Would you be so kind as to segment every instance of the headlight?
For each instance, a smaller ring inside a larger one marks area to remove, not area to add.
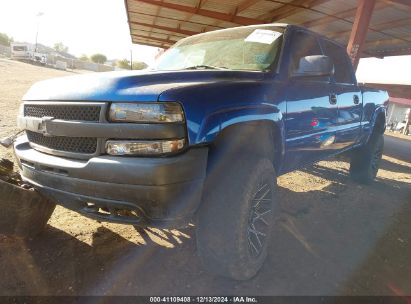
[[[125,122],[148,123],[165,123],[184,122],[184,115],[181,106],[177,103],[166,102],[168,103],[113,103],[110,108],[109,115],[109,120],[113,122]]]
[[[159,155],[173,153],[177,152],[183,148],[185,144],[185,139],[178,139],[178,140],[140,141],[130,141],[132,140],[123,141],[111,140],[106,142],[106,152],[111,155]]]

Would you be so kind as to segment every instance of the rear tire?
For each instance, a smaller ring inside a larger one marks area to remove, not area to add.
[[[383,134],[373,133],[369,141],[365,146],[360,148],[352,153],[351,157],[350,168],[350,174],[353,180],[363,184],[368,184],[372,183],[375,179],[377,175],[382,157],[384,144],[384,139]]]
[[[197,246],[200,258],[205,268],[216,274],[238,280],[246,280],[255,276],[265,261],[273,223],[274,205],[274,198],[276,183],[276,177],[272,162],[265,158],[252,159],[243,157],[239,159],[227,161],[230,165],[222,165],[219,169],[215,168],[219,172],[210,172],[207,179],[202,204],[198,213],[197,230]],[[232,165],[235,161],[236,165]]]

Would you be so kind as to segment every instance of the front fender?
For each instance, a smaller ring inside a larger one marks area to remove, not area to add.
[[[244,123],[255,122],[270,122],[277,128],[281,130],[284,129],[283,116],[280,110],[277,106],[269,104],[253,104],[249,105],[243,105],[218,111],[210,115],[204,119],[197,137],[196,143],[213,142],[219,133],[231,126]]]
[[[180,102],[186,115],[187,131],[190,146],[206,144],[211,143],[217,136],[220,132],[231,125],[253,121],[261,121],[266,120],[271,121],[276,124],[283,119],[282,113],[286,113],[286,108],[285,103],[277,101],[282,99],[279,95],[281,84],[272,80],[271,76],[266,76],[267,80],[261,79],[249,79],[245,80],[231,79],[223,81],[214,81],[197,83],[189,86],[173,88],[162,93],[159,98],[159,101],[176,101]]]
[[[217,112],[205,119],[198,136],[198,143],[209,143],[218,141],[218,137],[230,134],[229,131],[235,129],[245,135],[244,139],[248,146],[254,149],[261,149],[267,151],[274,147],[273,161],[277,172],[281,172],[281,166],[285,153],[285,130],[283,113],[278,106],[267,104],[261,104],[259,105],[251,105],[231,108]],[[267,145],[267,134],[273,145]],[[268,134],[266,130],[271,130]]]

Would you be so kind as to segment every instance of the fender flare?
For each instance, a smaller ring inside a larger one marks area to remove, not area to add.
[[[384,118],[384,127],[382,131],[383,134],[385,130],[385,127],[387,110],[385,106],[378,106],[374,111],[370,122],[368,130],[369,130],[367,136],[366,140],[367,144],[368,142],[371,137],[371,136],[375,130],[376,125],[378,121],[379,117],[383,116]]]
[[[222,136],[234,128],[242,128],[243,131],[251,131],[247,128],[254,128],[251,134],[255,134],[255,126],[261,126],[269,127],[274,131],[273,136],[273,144],[275,151],[275,155],[273,155],[274,164],[278,173],[285,153],[285,127],[283,115],[277,106],[268,104],[256,104],[239,107],[234,107],[215,112],[204,119],[197,136],[196,141],[201,144],[213,144]],[[254,138],[250,138],[250,143],[258,143],[261,138],[257,136],[252,137]]]

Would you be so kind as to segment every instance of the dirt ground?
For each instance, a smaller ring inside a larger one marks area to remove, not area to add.
[[[196,252],[194,227],[182,230],[168,230],[148,229],[138,232],[135,227],[95,222],[58,206],[45,232],[35,239],[26,241],[0,237],[0,295],[220,295],[411,295],[411,142],[386,136],[385,153],[377,181],[372,186],[361,186],[348,179],[348,164],[341,161],[323,161],[308,168],[281,176],[278,180],[278,201],[282,207],[282,212],[277,215],[269,257],[260,273],[250,281],[238,282],[210,275],[201,267]],[[74,74],[0,59],[0,137],[16,131],[15,119],[21,97],[33,82],[43,79]],[[12,157],[11,151],[0,148],[0,157]]]
[[[393,137],[394,137],[407,140],[411,140],[411,133],[410,135],[406,135],[399,132],[396,132],[386,131],[386,135]]]

